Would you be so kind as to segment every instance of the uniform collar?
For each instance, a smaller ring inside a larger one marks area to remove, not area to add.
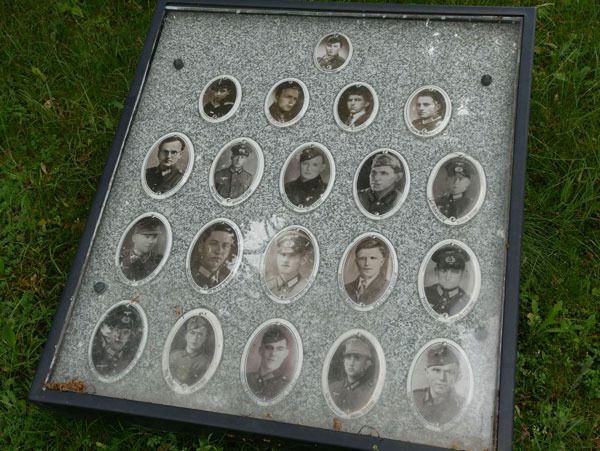
[[[219,275],[221,267],[219,267],[216,271],[212,273],[205,268],[201,264],[198,269],[198,273],[216,283],[218,283],[219,279]]]
[[[298,178],[298,182],[304,187],[302,188],[308,189],[315,188],[320,186],[322,182],[321,176],[320,175],[308,181],[304,181],[300,178]]]
[[[447,290],[443,289],[441,285],[439,283],[437,286],[437,291],[440,296],[445,296],[449,298],[456,296],[460,291],[459,287],[453,288],[455,289]]]
[[[286,281],[284,281],[282,277],[278,275],[277,278],[277,287],[280,289],[285,288],[289,289],[291,288],[300,281],[302,275],[298,274],[297,275],[290,279]]]

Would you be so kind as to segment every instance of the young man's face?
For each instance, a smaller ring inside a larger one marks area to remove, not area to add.
[[[426,119],[437,116],[439,109],[439,104],[430,96],[418,96],[416,106],[418,114],[421,119]]]
[[[363,96],[358,94],[350,94],[347,99],[347,107],[350,113],[353,114],[357,113],[367,108],[369,104]]]
[[[294,88],[286,88],[282,90],[280,96],[276,99],[278,107],[281,111],[290,112],[297,102],[299,97],[299,93],[298,89]]]
[[[326,44],[326,55],[330,57],[338,55],[339,52],[341,47],[341,43],[339,42],[332,42]]]
[[[356,354],[353,353],[349,354],[345,354],[343,359],[344,361],[344,368],[347,376],[349,380],[353,381],[361,378],[370,365],[370,360],[367,356],[360,354]]]
[[[107,328],[103,333],[106,343],[110,350],[115,353],[120,352],[127,343],[131,335],[131,330],[126,328],[117,327]]]
[[[458,287],[462,277],[464,271],[459,269],[453,268],[445,268],[441,269],[436,269],[437,274],[439,283],[443,289],[448,290],[454,289]]]
[[[365,279],[370,279],[376,277],[380,272],[385,260],[383,255],[378,247],[372,248],[365,248],[358,251],[356,255],[356,263],[361,277]]]
[[[191,353],[200,351],[202,346],[206,340],[207,336],[207,331],[205,327],[194,327],[186,332],[185,339],[186,337],[186,350]]]
[[[288,356],[289,352],[286,339],[282,339],[282,340],[261,345],[259,351],[261,358],[261,367],[263,371],[267,371],[269,372],[277,370]]]
[[[237,154],[231,157],[232,164],[234,168],[239,169],[237,168],[242,168],[244,164],[247,159],[247,155]]]
[[[154,233],[134,233],[132,237],[133,247],[135,253],[139,255],[143,255],[149,253],[154,247],[158,241],[158,234]]]
[[[210,271],[214,272],[218,270],[229,256],[234,243],[232,234],[225,231],[212,231],[205,241],[201,244],[200,251],[202,265]]]
[[[300,267],[304,261],[304,257],[299,253],[287,252],[283,252],[279,251],[277,255],[277,267],[279,275],[284,279],[288,280],[292,277],[298,274]]]
[[[451,363],[446,365],[432,366],[426,368],[426,377],[429,383],[430,392],[434,397],[446,395],[449,391],[453,389],[455,383],[458,377],[458,367],[456,363]]]
[[[223,101],[230,95],[230,91],[228,88],[224,87],[220,87],[215,91],[214,96],[214,100],[219,103]]]
[[[400,173],[396,173],[391,166],[377,166],[371,168],[370,175],[370,185],[371,189],[375,192],[380,192],[385,191],[394,186],[395,183],[400,180],[401,176]]]
[[[182,143],[176,140],[161,144],[158,152],[159,166],[163,169],[169,169],[173,167],[180,160],[182,153]]]
[[[465,192],[471,183],[471,179],[461,174],[455,174],[451,179],[451,188],[452,194],[461,194]]]
[[[300,171],[302,180],[306,181],[311,180],[315,178],[321,174],[325,167],[323,157],[318,155],[311,159],[305,160],[300,163]]]

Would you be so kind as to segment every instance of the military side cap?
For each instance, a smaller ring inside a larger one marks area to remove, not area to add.
[[[279,249],[279,253],[292,253],[294,254],[307,252],[311,245],[309,239],[302,235],[298,233],[289,233],[280,238],[277,242],[277,245]]]
[[[369,347],[367,343],[362,339],[357,337],[353,337],[346,340],[345,345],[344,356],[351,354],[363,355],[371,359],[371,352]]]
[[[471,170],[469,166],[466,161],[460,160],[455,160],[457,161],[452,161],[446,165],[446,170],[449,177],[452,177],[456,175],[461,175],[470,178],[471,176]]]
[[[438,269],[447,269],[449,268],[463,270],[465,269],[465,263],[470,259],[468,254],[463,249],[456,247],[443,247],[435,252],[432,257],[432,259],[436,264]]]
[[[232,156],[240,156],[240,155],[248,157],[252,152],[252,148],[247,144],[243,143],[239,143],[235,145],[231,148]]]
[[[374,157],[371,168],[383,166],[388,166],[393,168],[394,172],[398,173],[399,172],[403,172],[402,166],[399,160],[394,156],[387,153],[380,153]]]
[[[436,366],[442,366],[454,363],[459,364],[459,360],[455,354],[446,344],[443,343],[438,345],[434,345],[427,353],[427,367]]]
[[[191,318],[187,321],[186,328],[187,331],[196,330],[203,328],[207,328],[207,324],[205,319],[200,316],[195,316]]]
[[[226,78],[222,78],[213,83],[212,87],[215,91],[220,89],[225,88],[231,91],[235,91],[235,86],[232,80]]]
[[[301,151],[300,159],[300,163],[301,162],[320,156],[324,158],[322,153],[320,149],[311,146],[306,148]]]
[[[365,100],[370,100],[371,96],[370,92],[369,91],[365,86],[358,84],[357,85],[353,85],[348,88],[346,92],[347,97],[348,96],[353,95],[358,95],[362,96]]]
[[[122,307],[118,308],[109,314],[104,323],[113,328],[115,327],[131,329],[137,327],[138,320],[138,316],[136,312],[133,307],[128,306],[124,308]]]
[[[162,223],[159,218],[153,217],[144,217],[138,221],[134,229],[134,233],[139,234],[151,235],[156,234],[162,234]]]
[[[342,38],[339,34],[335,33],[336,34],[329,35],[326,40],[326,43],[329,44],[338,43],[342,44]]]

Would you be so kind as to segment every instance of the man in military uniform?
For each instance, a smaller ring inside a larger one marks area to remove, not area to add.
[[[92,359],[95,369],[103,376],[113,376],[125,370],[135,356],[139,342],[138,332],[139,320],[137,313],[133,308],[129,306],[119,307],[112,311],[103,322],[96,336],[92,349]]]
[[[290,232],[283,235],[277,242],[276,274],[266,278],[266,284],[268,289],[276,296],[282,299],[288,299],[293,297],[305,288],[308,282],[300,272],[300,268],[308,262],[307,254],[312,247],[309,238],[298,232]]]
[[[226,115],[231,109],[234,106],[236,94],[236,89],[232,80],[226,78],[222,78],[212,83],[208,90],[212,93],[212,100],[204,105],[204,111],[206,115],[214,119],[218,119]]]
[[[217,222],[209,227],[203,232],[195,249],[197,256],[198,268],[193,274],[194,281],[199,286],[205,289],[210,289],[215,287],[224,281],[231,273],[225,264],[232,256],[235,246],[235,232],[227,223]]]
[[[433,254],[432,259],[435,263],[435,274],[438,282],[425,288],[425,294],[428,301],[432,308],[439,314],[449,316],[457,315],[467,304],[469,300],[469,295],[459,286],[462,281],[465,268],[465,264],[469,259],[469,255],[461,248],[454,246],[446,246],[439,249]]]
[[[334,382],[329,385],[329,390],[334,402],[339,409],[349,414],[358,410],[365,406],[369,400],[374,390],[373,374],[370,370],[372,366],[372,360],[371,349],[367,342],[361,335],[348,338],[343,344],[344,348],[343,358],[344,370],[344,377],[340,380]]]
[[[345,125],[350,128],[356,128],[364,124],[370,117],[372,110],[371,106],[372,96],[368,89],[364,86],[360,85],[353,85],[346,89],[338,107],[338,113],[340,113],[340,118]],[[343,106],[345,102],[346,109],[344,111]]]
[[[249,144],[243,142],[233,145],[231,151],[231,163],[229,167],[220,170],[215,173],[214,178],[215,187],[219,195],[226,199],[236,199],[243,195],[250,187],[253,178],[252,174],[244,169],[244,164],[252,152],[252,149]]]
[[[388,252],[387,246],[379,238],[366,238],[359,243],[355,250],[355,263],[359,271],[359,275],[351,282],[345,285],[345,289],[347,293],[353,301],[360,304],[369,305],[377,301],[385,291],[389,284],[386,275]]]
[[[282,326],[276,325],[271,325],[265,332],[262,337],[259,352],[261,360],[259,368],[256,372],[247,372],[246,375],[248,386],[255,395],[262,400],[268,401],[276,397],[281,394],[289,382],[287,371],[283,366],[289,354],[287,339]]]
[[[472,205],[472,201],[465,193],[471,183],[471,170],[469,164],[463,160],[452,160],[445,167],[448,176],[449,186],[449,191],[436,198],[435,203],[441,213],[448,218],[452,218],[456,219],[465,215],[470,209]]]
[[[300,176],[296,179],[285,184],[284,189],[289,200],[295,205],[299,207],[307,207],[313,204],[322,196],[328,186],[323,180],[321,175],[326,167],[326,158],[320,149],[313,147],[309,147],[302,150],[300,157]]]
[[[443,98],[438,91],[426,89],[417,94],[416,109],[419,117],[411,122],[413,126],[419,133],[425,134],[429,134],[439,126],[440,126],[443,120],[442,111],[442,107],[444,104]]]
[[[337,69],[343,65],[345,61],[345,59],[339,55],[340,49],[342,48],[343,44],[341,36],[335,34],[330,36],[326,39],[325,46],[326,53],[324,56],[317,58],[318,64],[325,70],[333,70]]]
[[[178,384],[192,385],[199,381],[206,371],[213,357],[207,353],[206,346],[210,328],[206,320],[200,316],[194,316],[186,322],[185,344],[185,348],[176,350],[171,352],[169,358],[169,366],[173,377]]]
[[[136,281],[144,279],[152,273],[162,260],[163,255],[158,253],[156,248],[159,238],[163,234],[164,226],[159,218],[149,216],[139,220],[134,227],[131,237],[131,243],[127,243],[122,246],[120,260],[120,264],[122,272],[129,280]]]
[[[160,194],[171,191],[179,182],[185,173],[176,165],[182,157],[182,153],[185,148],[185,142],[179,136],[171,136],[163,140],[159,145],[158,157],[159,163],[157,166],[147,168],[145,174],[147,186],[155,193]]]
[[[427,352],[427,358],[425,374],[428,382],[428,388],[413,390],[413,397],[418,411],[427,421],[435,425],[442,425],[448,422],[457,415],[464,404],[464,399],[456,393],[455,386],[460,374],[459,360],[456,355],[444,342],[433,346]]]
[[[381,153],[376,155],[372,162],[369,177],[369,187],[358,192],[358,197],[361,204],[368,212],[374,215],[381,215],[386,213],[393,209],[399,200],[401,195],[399,190],[404,178],[404,170],[402,165],[398,158],[391,154],[387,153]]]
[[[303,95],[301,86],[297,83],[292,81],[287,81],[278,85],[275,91],[275,101],[269,108],[270,114],[275,121],[284,123],[294,119],[301,109],[303,102]]]

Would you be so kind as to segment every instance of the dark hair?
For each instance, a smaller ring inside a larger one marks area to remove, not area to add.
[[[213,224],[206,229],[201,235],[200,241],[204,243],[211,234],[211,233],[220,231],[230,233],[235,237],[235,233],[233,229],[227,224],[222,222],[218,222]]]
[[[347,105],[348,98],[352,95],[358,95],[362,97],[368,104],[365,109],[366,114],[369,115],[372,113],[374,105],[373,106],[374,101],[373,96],[369,89],[365,86],[359,84],[357,85],[353,85],[349,87],[344,91],[342,96],[338,104],[338,113],[341,119],[348,117],[349,111]]]
[[[378,238],[370,237],[362,240],[357,246],[355,251],[355,255],[357,255],[359,251],[365,249],[378,248],[380,251],[383,257],[387,260],[389,252],[387,247],[385,243]]]
[[[444,99],[442,95],[439,91],[431,89],[425,89],[417,93],[415,98],[417,101],[419,97],[423,97],[427,96],[432,98],[434,102],[438,104],[439,108],[439,114],[443,117],[445,114],[446,108],[446,104]]]
[[[265,345],[271,343],[275,343],[286,339],[286,346],[288,337],[283,331],[282,326],[276,325],[271,325],[263,335],[261,341],[261,345]]]
[[[340,43],[340,45],[343,45],[343,41],[341,37],[339,35],[336,34],[328,36],[325,42],[327,44]]]
[[[165,138],[165,139],[160,142],[160,143],[158,147],[160,153],[161,149],[162,151],[162,146],[167,143],[176,141],[180,142],[182,146],[181,150],[183,151],[185,149],[186,145],[184,140],[180,137],[176,135]]]
[[[284,82],[279,84],[276,88],[275,92],[275,96],[278,97],[282,94],[283,90],[288,89],[294,89],[298,90],[299,94],[299,100],[304,98],[303,97],[303,92],[302,88],[297,82],[291,81],[286,81]]]

